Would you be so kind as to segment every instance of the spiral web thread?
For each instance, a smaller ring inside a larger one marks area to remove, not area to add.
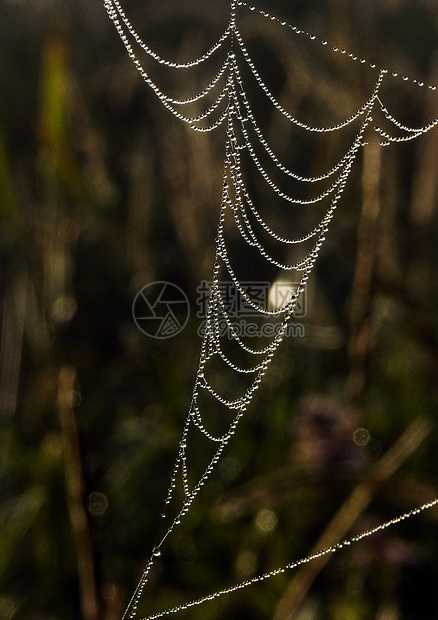
[[[414,139],[438,125],[438,118],[423,127],[407,127],[396,119],[382,103],[381,87],[387,75],[435,91],[436,87],[381,68],[342,49],[332,47],[334,52],[348,56],[351,60],[367,66],[377,74],[367,101],[353,115],[336,125],[324,127],[311,126],[296,118],[282,106],[266,85],[252,60],[237,25],[236,10],[252,11],[299,36],[304,37],[323,46],[329,45],[326,41],[317,41],[315,36],[244,2],[231,0],[229,25],[213,46],[201,56],[189,62],[181,63],[166,60],[149,48],[135,31],[118,0],[103,0],[105,7],[117,30],[131,59],[147,84],[166,108],[176,117],[198,132],[210,132],[221,126],[225,127],[225,154],[221,208],[216,240],[215,262],[198,369],[189,410],[184,426],[162,516],[164,523],[178,483],[182,485],[184,496],[182,506],[169,525],[164,526],[165,535],[159,538],[123,618],[137,618],[138,604],[155,558],[161,554],[161,546],[187,512],[198,493],[209,477],[234,433],[280,344],[287,334],[287,329],[324,241],[330,223],[344,190],[356,157],[366,142],[375,109],[396,129],[396,136],[378,126],[373,127],[381,146]],[[307,132],[324,134],[352,128],[351,144],[338,162],[326,172],[314,177],[297,174],[282,163],[271,148],[257,120],[245,88],[243,73],[249,73],[270,104],[293,126]],[[226,241],[225,215],[231,215],[244,242],[256,251],[271,267],[300,274],[298,284],[284,304],[273,309],[261,303],[239,279],[233,270]],[[241,159],[244,153],[249,159],[258,174],[266,183],[274,198],[294,207],[315,208],[322,205],[323,215],[314,228],[295,238],[284,236],[274,230],[266,221],[252,196],[252,190],[246,181]],[[222,65],[200,93],[180,99],[164,94],[149,76],[134,51],[134,46],[156,64],[181,71],[200,66],[222,53]],[[256,349],[245,343],[233,326],[220,280],[220,273],[226,273],[238,296],[260,316],[276,318],[276,334],[266,346]],[[344,547],[436,505],[438,498],[375,528],[303,559],[189,603],[149,616],[144,620],[151,620],[180,611],[256,583]],[[187,448],[189,431],[196,428],[215,446],[214,454],[204,472],[193,486],[189,483]],[[239,376],[249,377],[249,385],[240,397],[229,399],[213,386],[209,377],[209,367],[214,360],[223,362]],[[313,198],[303,199],[285,192],[266,170],[258,154],[260,150],[271,162],[277,174],[307,187],[324,183],[329,184]],[[208,430],[199,401],[204,392],[232,415],[227,430],[221,434]],[[262,229],[264,235],[284,249],[311,241],[312,247],[300,260],[290,263],[274,258],[259,238],[255,225]],[[223,349],[221,327],[225,324],[227,337],[253,362],[246,365],[232,361]],[[193,116],[183,112],[186,106],[202,103],[207,98],[212,101],[204,111]]]

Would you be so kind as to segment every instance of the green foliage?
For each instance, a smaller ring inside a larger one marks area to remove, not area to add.
[[[120,617],[153,545],[200,353],[199,320],[194,311],[185,330],[172,340],[154,341],[137,330],[130,311],[134,296],[145,284],[159,279],[174,282],[186,291],[194,310],[199,281],[209,280],[222,172],[222,139],[190,135],[163,112],[129,63],[100,3],[86,0],[42,2],[0,0],[1,19],[0,56],[0,223],[2,347],[0,374],[0,620],[114,620]],[[357,233],[370,225],[364,212],[361,163],[328,236],[327,246],[310,285],[304,337],[288,340],[216,472],[163,552],[145,599],[145,608],[159,610],[204,595],[306,556],[359,484],[373,474],[373,467],[418,417],[435,421],[438,328],[435,309],[437,286],[437,131],[412,143],[384,151],[379,175],[379,213],[367,237]],[[437,575],[436,510],[334,555],[309,584],[296,619],[434,618],[438,613],[434,592]],[[429,2],[334,3],[298,2],[295,16],[289,3],[271,0],[265,7],[337,41],[362,54],[434,81],[433,56],[437,32]],[[356,533],[438,496],[434,428],[390,478],[375,486],[370,502],[348,531]],[[184,54],[197,49],[226,24],[226,0],[203,8],[198,2],[156,3],[127,2],[146,34]],[[181,614],[181,618],[253,620],[272,617],[296,573],[287,572],[264,583]],[[313,59],[316,74],[307,75],[309,101],[315,92],[319,102],[362,97],[364,87],[352,66],[338,81]],[[438,113],[418,89],[392,100],[407,118],[426,119]],[[280,39],[267,48],[270,60],[277,59],[285,101],[294,94],[286,79],[292,62]],[[343,145],[320,141],[310,152],[322,157]],[[62,385],[63,373],[70,368],[77,377],[67,392]],[[372,261],[367,290],[357,286],[367,268],[364,256]],[[353,440],[358,427],[367,429],[370,439],[360,446]],[[201,468],[203,454],[201,444],[194,446],[194,463]],[[283,151],[293,150],[287,135],[281,135]]]

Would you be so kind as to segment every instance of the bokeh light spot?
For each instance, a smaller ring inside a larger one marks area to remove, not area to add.
[[[108,505],[108,501],[106,495],[100,492],[93,492],[88,496],[87,503],[87,508],[90,513],[94,516],[99,516],[104,514],[107,509]]]
[[[277,524],[278,520],[276,514],[272,510],[264,509],[259,511],[255,518],[255,526],[260,532],[264,533],[268,533],[272,532],[275,528]]]
[[[368,443],[370,439],[370,434],[368,430],[364,428],[359,428],[354,431],[353,438],[354,442],[359,446],[366,446]]]

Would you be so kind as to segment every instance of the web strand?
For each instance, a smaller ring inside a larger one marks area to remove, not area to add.
[[[226,595],[233,593],[271,578],[290,570],[295,569],[303,565],[319,558],[339,551],[372,535],[382,531],[424,511],[432,508],[438,504],[438,498],[410,511],[402,514],[371,529],[365,531],[341,542],[305,557],[299,560],[250,579],[233,586],[229,587],[206,596],[143,618],[140,620],[156,620],[165,616],[180,612]]]

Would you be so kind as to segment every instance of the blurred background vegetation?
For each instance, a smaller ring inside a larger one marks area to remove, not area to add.
[[[136,328],[130,311],[136,292],[149,282],[165,279],[184,288],[195,310],[197,285],[210,279],[222,176],[223,135],[194,135],[160,106],[132,65],[99,0],[0,0],[0,315],[2,319],[0,382],[0,620],[118,620],[151,552],[190,396],[200,348],[195,311],[183,332],[170,340],[151,340]],[[309,286],[305,336],[285,342],[221,463],[180,528],[169,539],[145,595],[148,611],[178,604],[287,563],[438,497],[436,458],[438,250],[438,134],[436,130],[411,143],[371,151],[359,159]],[[181,618],[366,620],[432,619],[438,617],[438,509],[433,509],[333,556],[181,614]],[[435,0],[266,0],[259,6],[379,64],[438,85],[438,6]],[[123,4],[145,39],[168,56],[190,58],[211,45],[228,23],[227,0],[127,0]],[[317,55],[306,73],[309,100],[345,102],[346,109],[364,98],[357,62],[328,74]],[[429,90],[394,84],[387,98],[403,119],[422,125],[438,114],[437,96]],[[285,79],[295,60],[284,41],[260,21],[253,37],[268,36],[257,63],[278,68],[282,101],[295,104],[293,86]]]

